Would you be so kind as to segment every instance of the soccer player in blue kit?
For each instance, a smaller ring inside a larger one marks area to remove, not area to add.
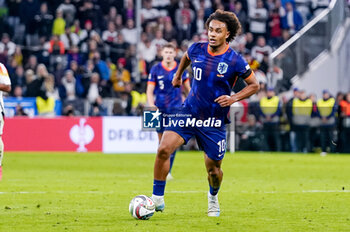
[[[159,109],[160,112],[170,114],[174,110],[182,106],[182,92],[180,88],[175,88],[172,84],[173,77],[178,69],[178,65],[175,60],[176,54],[176,47],[171,43],[166,43],[162,48],[161,54],[162,56],[162,61],[152,67],[148,78],[146,94],[147,94],[147,102],[149,107]],[[187,71],[182,74],[182,80],[184,87],[184,91],[186,95],[190,92],[190,85]],[[171,171],[173,164],[175,158],[176,150],[170,154],[170,167],[169,172],[167,176],[167,181],[172,179]],[[159,142],[160,142],[164,131],[164,127],[162,125],[161,128],[157,130]]]
[[[228,43],[236,36],[241,27],[235,13],[219,10],[210,15],[206,23],[209,42],[205,43],[194,43],[183,56],[172,82],[173,86],[178,87],[182,84],[182,74],[187,66],[192,62],[193,78],[191,90],[181,110],[181,115],[191,115],[191,122],[197,119],[196,123],[181,127],[180,125],[167,128],[164,133],[158,149],[154,167],[154,181],[152,198],[156,207],[156,211],[163,211],[165,206],[164,199],[164,192],[169,166],[169,158],[171,153],[194,136],[197,140],[199,146],[203,149],[206,169],[208,174],[209,189],[208,196],[208,216],[212,216],[216,217],[220,215],[220,209],[217,195],[222,181],[223,175],[221,168],[222,160],[226,150],[226,132],[225,123],[228,123],[228,114],[231,105],[256,93],[259,89],[259,85],[254,74],[245,60],[239,54],[229,47]],[[235,94],[231,95],[231,90],[238,78],[243,78],[247,86]],[[204,127],[205,123],[200,123],[207,120],[214,120],[215,124],[209,122],[210,126]]]

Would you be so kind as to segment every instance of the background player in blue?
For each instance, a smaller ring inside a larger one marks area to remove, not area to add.
[[[153,66],[150,72],[148,81],[146,95],[147,93],[147,102],[149,107],[157,108],[163,113],[171,113],[170,111],[175,109],[181,107],[182,103],[182,93],[180,88],[173,88],[172,81],[173,77],[178,69],[178,65],[175,60],[176,54],[176,49],[174,45],[170,43],[167,44],[162,47],[162,62],[159,63]],[[186,95],[190,92],[190,86],[187,71],[182,76],[182,81],[184,86],[184,90]],[[170,155],[170,167],[167,179],[168,180],[172,179],[171,171],[175,157],[176,150]],[[157,129],[159,141],[160,142],[164,131],[164,127],[162,126],[158,131]]]
[[[184,104],[182,112],[191,114],[196,120],[202,120],[213,119],[218,120],[223,124],[209,127],[200,127],[197,125],[189,127],[175,127],[165,131],[158,149],[154,169],[153,199],[155,203],[157,211],[163,211],[165,206],[164,201],[164,193],[166,178],[169,168],[169,158],[171,153],[180,146],[188,141],[190,137],[195,136],[200,146],[205,151],[205,163],[208,176],[209,187],[208,198],[208,216],[220,216],[220,209],[217,194],[220,187],[223,175],[221,168],[221,164],[226,148],[226,130],[224,124],[229,122],[227,118],[230,105],[254,94],[259,90],[259,85],[254,75],[246,61],[232,49],[227,45],[236,35],[240,29],[240,24],[235,13],[218,10],[207,19],[206,26],[208,30],[209,43],[194,43],[183,56],[173,80],[173,85],[177,87],[181,85],[182,81],[182,75],[186,67],[192,62],[193,78],[191,90]],[[243,78],[248,85],[238,93],[231,95],[231,90],[233,86],[238,78]]]

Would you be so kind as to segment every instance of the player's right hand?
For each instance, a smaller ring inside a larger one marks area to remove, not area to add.
[[[178,76],[175,74],[172,81],[172,85],[177,88],[181,86],[182,82],[182,80],[181,76]]]
[[[157,106],[153,104],[150,104],[146,107],[152,110],[156,111],[158,108]]]

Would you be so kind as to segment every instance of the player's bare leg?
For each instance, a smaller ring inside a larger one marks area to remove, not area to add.
[[[175,150],[172,154],[171,152],[170,159],[170,168],[166,178],[167,181],[174,179],[173,178],[171,174],[172,167],[174,160],[176,152],[176,148]],[[157,133],[158,137],[158,138],[159,144],[162,138],[163,133]]]
[[[158,138],[159,144],[162,138],[163,133],[158,133],[157,132]]]
[[[223,171],[221,170],[221,166],[222,160],[218,161],[217,161],[210,159],[206,154],[205,157],[205,163],[208,175],[208,180],[210,188],[210,190],[208,193],[208,216],[212,216],[217,217],[220,215],[220,210],[217,193],[219,191],[223,176]]]
[[[176,132],[170,131],[165,131],[162,137],[157,153],[154,169],[154,179],[158,180],[162,180],[165,181],[170,167],[170,155],[180,146],[184,143],[184,139],[178,134]]]
[[[170,155],[180,146],[184,143],[184,139],[176,133],[172,131],[165,131],[163,135],[158,149],[154,167],[154,181],[152,198],[154,202],[156,207],[156,211],[163,211],[165,206],[164,201],[164,192],[166,181],[166,177],[169,171],[170,167]]]

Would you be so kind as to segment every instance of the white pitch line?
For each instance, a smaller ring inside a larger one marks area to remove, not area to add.
[[[119,192],[115,191],[103,192],[101,191],[88,191],[84,192],[74,191],[53,191],[47,192],[43,191],[31,192],[25,191],[21,191],[19,192],[0,192],[0,195],[9,194],[115,194]],[[350,190],[301,190],[303,191],[280,192],[276,191],[256,192],[240,191],[242,192],[233,192],[233,193],[254,194],[290,194],[311,193],[350,193]],[[172,190],[174,191],[166,191],[166,193],[171,194],[175,193],[178,194],[184,194],[201,193],[205,193],[208,191],[178,191]],[[134,191],[132,192],[137,194],[140,192],[138,191]],[[227,191],[222,191],[225,192],[229,192]]]
[[[48,192],[30,192],[23,191],[19,192],[0,192],[0,194],[45,194]]]
[[[194,193],[207,193],[207,191],[198,191],[200,190],[196,191],[195,190],[193,191],[178,191],[175,190],[171,191],[164,191],[167,193],[177,193],[181,194]]]
[[[253,192],[243,191],[240,193],[255,194],[261,193],[264,194],[290,194],[307,193],[350,193],[350,190],[304,190],[300,191],[293,191],[287,192],[279,191],[275,191],[257,192]]]
[[[308,193],[343,193],[341,192],[349,193],[350,191],[350,190],[306,190],[301,192]]]
[[[19,192],[0,192],[0,196],[2,194],[49,194],[53,193],[58,194],[113,194],[118,192],[112,191],[108,192],[94,191],[81,192],[77,191],[60,191],[40,192],[32,192],[23,191]]]

